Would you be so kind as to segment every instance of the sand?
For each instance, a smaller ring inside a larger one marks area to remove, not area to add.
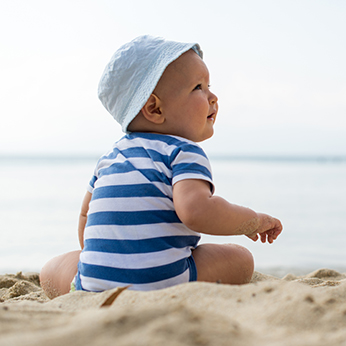
[[[197,345],[239,345],[243,346],[298,345],[309,346],[346,345],[346,275],[332,270],[321,269],[307,275],[298,277],[290,274],[281,279],[255,272],[251,284],[240,286],[231,286],[214,283],[189,283],[158,291],[144,292],[137,292],[126,289],[115,289],[101,293],[74,292],[50,301],[39,286],[38,274],[21,274],[0,276],[0,345],[61,345],[65,346],[94,345],[162,345],[166,346]]]

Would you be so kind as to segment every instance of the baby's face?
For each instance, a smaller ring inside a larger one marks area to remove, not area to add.
[[[213,127],[217,115],[218,109],[217,96],[212,93],[209,89],[209,72],[204,62],[193,50],[189,50],[168,66],[161,78],[154,92],[154,93],[161,101],[161,111],[165,119],[165,132],[169,134],[180,136],[191,140],[195,142],[200,142],[212,136],[214,132]]]

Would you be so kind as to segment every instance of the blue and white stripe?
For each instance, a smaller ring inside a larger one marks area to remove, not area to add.
[[[174,136],[144,133],[130,133],[117,142],[112,150],[100,159],[90,182],[89,190],[92,194],[84,236],[84,248],[81,254],[76,282],[77,289],[92,291],[100,291],[119,286],[131,285],[132,290],[149,290],[162,288],[185,282],[196,280],[197,275],[195,266],[191,253],[200,239],[200,234],[189,229],[180,221],[175,211],[173,201],[173,185],[180,180],[189,179],[200,179],[208,181],[213,189],[211,170],[207,157],[198,145],[188,140]]]

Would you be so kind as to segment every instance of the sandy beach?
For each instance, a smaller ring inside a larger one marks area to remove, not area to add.
[[[346,345],[346,275],[329,269],[319,269],[307,275],[298,277],[290,274],[281,279],[255,272],[251,284],[239,286],[195,282],[157,291],[145,292],[137,292],[126,289],[115,289],[101,293],[74,292],[50,301],[45,295],[39,285],[38,273],[0,275],[0,345],[62,345],[66,346],[91,345],[200,345],[315,345]]]

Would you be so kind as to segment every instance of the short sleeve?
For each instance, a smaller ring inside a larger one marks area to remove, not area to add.
[[[87,191],[91,193],[93,193],[93,192],[95,185],[96,182],[98,178],[98,168],[100,160],[99,160],[95,169],[94,168],[94,172],[92,178],[90,180],[88,185],[87,186]]]
[[[210,183],[211,191],[214,194],[214,186],[212,178],[212,173],[210,163],[206,155],[203,150],[199,146],[190,144],[185,144],[185,145],[178,147],[173,154],[174,158],[171,164],[172,168],[172,186],[179,181],[189,179],[196,179],[208,181]]]
[[[89,184],[87,186],[87,191],[91,193],[93,192],[95,183],[97,179],[96,175],[95,177],[94,175],[89,182]]]

